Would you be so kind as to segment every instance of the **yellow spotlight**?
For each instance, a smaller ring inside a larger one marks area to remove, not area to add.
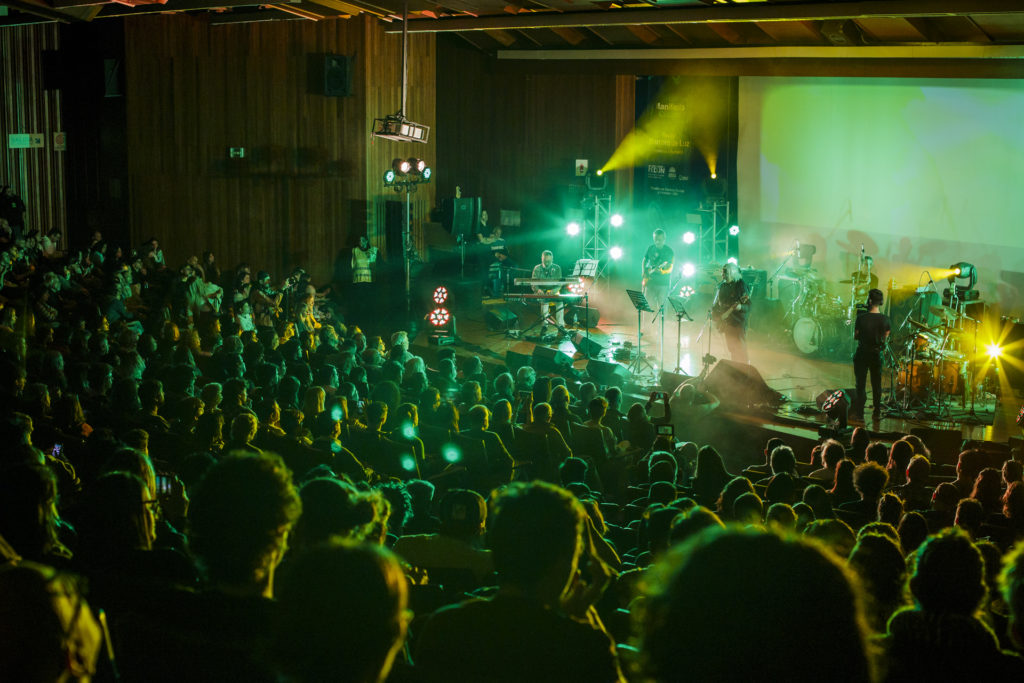
[[[710,177],[712,178],[710,179],[717,179],[717,174],[714,172],[712,172]]]
[[[991,343],[986,346],[986,350],[990,358],[997,359],[1001,357],[1002,353],[1002,349],[997,343]]]
[[[596,175],[598,176],[602,176],[604,171],[602,170],[604,169],[600,169],[596,171]]]

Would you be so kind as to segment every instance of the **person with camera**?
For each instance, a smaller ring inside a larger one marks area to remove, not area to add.
[[[250,299],[253,316],[257,326],[271,327],[281,312],[281,304],[283,297],[283,292],[274,289],[271,285],[269,272],[260,271],[257,276],[256,286],[251,290]]]

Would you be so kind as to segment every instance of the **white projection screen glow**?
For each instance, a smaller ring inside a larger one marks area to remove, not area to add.
[[[752,254],[766,255],[768,262],[752,264],[773,271],[797,240],[818,247],[812,265],[834,284],[855,269],[861,245],[873,259],[883,288],[894,280],[897,287],[927,283],[926,268],[935,274],[962,260],[976,265],[982,298],[1008,314],[1021,315],[1024,299],[1024,80],[1003,80],[811,78],[740,78],[739,93],[738,216],[744,227],[741,251],[745,265]]]

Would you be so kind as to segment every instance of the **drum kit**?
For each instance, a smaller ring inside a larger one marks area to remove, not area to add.
[[[849,300],[845,301],[842,297],[829,294],[824,280],[814,268],[807,266],[787,269],[778,279],[783,282],[796,283],[796,294],[785,310],[785,322],[797,351],[806,356],[818,356],[837,360],[851,357],[853,350],[853,324],[859,311],[864,308],[856,302],[866,300],[868,278],[854,273],[852,278],[840,282],[852,284]],[[863,288],[863,296],[859,295]]]
[[[932,306],[927,310],[940,322],[931,326],[908,317],[903,326],[896,330],[888,346],[887,363],[893,375],[892,392],[900,409],[906,410],[913,404],[927,412],[931,409],[937,409],[940,415],[950,409],[950,400],[958,396],[964,408],[970,395],[973,410],[974,392],[970,390],[974,383],[975,365],[969,361],[976,353],[976,332],[978,321],[968,316],[961,310],[945,306]]]

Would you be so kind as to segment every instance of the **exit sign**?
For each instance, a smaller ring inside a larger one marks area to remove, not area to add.
[[[44,148],[44,138],[43,134],[8,134],[8,145],[10,149]]]

